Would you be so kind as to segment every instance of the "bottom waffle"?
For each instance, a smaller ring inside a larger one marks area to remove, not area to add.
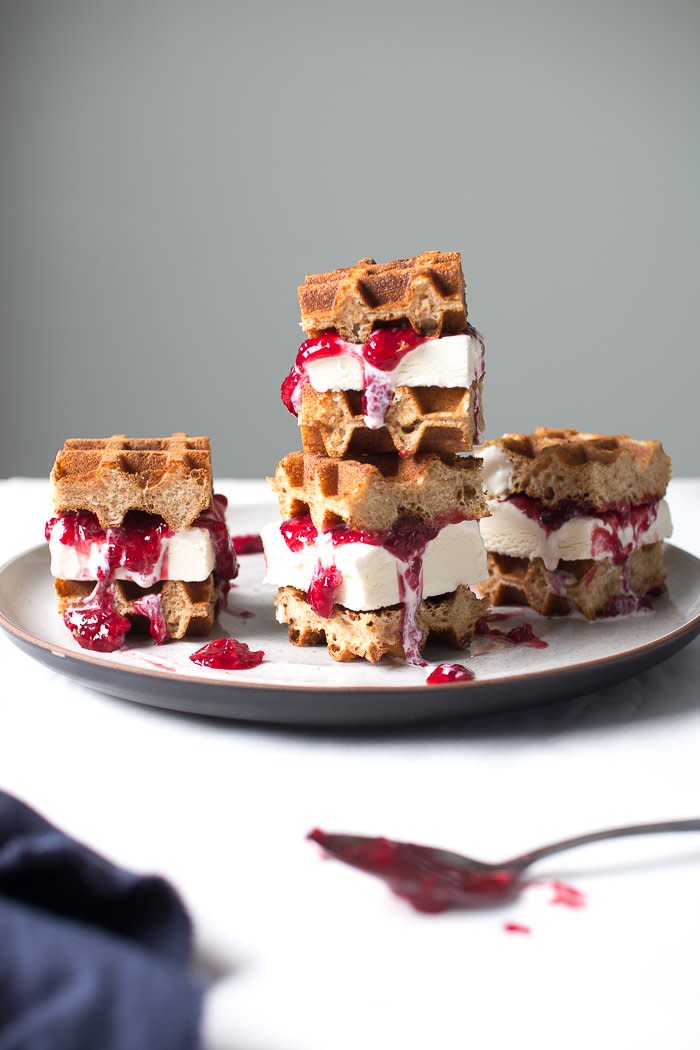
[[[287,624],[289,641],[298,646],[326,645],[331,658],[344,662],[358,657],[375,664],[386,655],[402,661],[405,657],[402,638],[403,606],[396,605],[366,612],[356,612],[338,605],[330,618],[322,618],[312,608],[303,592],[291,587],[283,587],[277,592],[276,611],[278,622]],[[466,649],[474,635],[476,621],[488,613],[488,602],[479,598],[466,586],[461,586],[451,594],[424,599],[418,610],[417,621],[422,633],[421,652],[429,636],[448,642],[457,648]]]
[[[632,553],[625,565],[616,565],[610,560],[593,560],[561,561],[554,572],[547,571],[541,558],[530,559],[516,558],[492,552],[488,554],[489,579],[479,585],[479,590],[494,606],[526,604],[544,615],[566,614],[574,607],[578,608],[588,620],[594,620],[598,614],[609,612],[615,599],[644,598],[662,586],[665,578],[663,563],[663,544],[659,542],[641,548]]]
[[[132,582],[116,580],[112,585],[114,607],[116,612],[132,620],[132,629],[141,633],[148,632],[148,618],[134,613],[134,603],[147,596],[160,593],[163,613],[169,638],[180,639],[186,636],[204,636],[211,631],[216,614],[217,590],[213,575],[201,582],[165,581],[147,589],[142,588]],[[68,608],[80,605],[90,594],[96,585],[92,582],[55,579],[54,584],[59,614],[63,615]]]

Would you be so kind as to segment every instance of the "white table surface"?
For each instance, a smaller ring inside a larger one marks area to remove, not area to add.
[[[0,786],[22,797],[71,833],[125,866],[163,873],[181,890],[195,918],[199,960],[220,976],[206,1011],[206,1043],[216,1050],[412,1050],[484,1047],[695,1049],[700,1045],[700,841],[691,835],[596,846],[540,865],[540,874],[565,876],[589,897],[585,910],[551,907],[547,889],[532,889],[504,910],[422,917],[390,895],[380,882],[332,862],[323,863],[304,835],[312,827],[389,836],[442,846],[494,860],[558,837],[620,823],[700,814],[700,639],[659,667],[604,692],[532,712],[400,732],[315,734],[200,721],[110,699],[49,671],[1,636]],[[45,482],[15,479],[0,483],[0,562],[40,542],[47,498]],[[669,495],[676,528],[674,542],[700,556],[700,481],[673,481]],[[235,506],[261,498],[263,483],[219,483]],[[530,924],[531,936],[504,933],[503,920]],[[245,532],[244,510],[233,525]]]

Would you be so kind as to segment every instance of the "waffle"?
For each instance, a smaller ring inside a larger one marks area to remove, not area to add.
[[[421,452],[453,453],[471,450],[475,436],[473,402],[477,399],[480,429],[483,425],[481,380],[470,388],[412,387],[397,387],[387,410],[384,427],[374,430],[368,428],[364,421],[362,392],[340,391],[317,392],[309,383],[304,385],[299,416],[304,451],[323,454],[335,458],[343,458],[365,453],[374,454],[397,453],[402,457],[414,456]]]
[[[328,329],[335,329],[345,341],[360,343],[367,342],[373,328],[379,325],[408,321],[418,334],[438,336],[463,332],[468,321],[460,252],[426,252],[418,256],[378,264],[367,258],[350,267],[308,276],[298,290],[302,327],[310,337]]]
[[[278,498],[282,517],[286,519],[309,513],[316,528],[322,532],[343,521],[354,528],[377,530],[388,528],[400,517],[412,516],[424,521],[457,511],[472,519],[482,517],[488,513],[481,489],[481,465],[478,459],[454,457],[442,458],[432,453],[402,460],[394,455],[367,457],[361,460],[334,460],[310,453],[292,452],[282,459],[270,483]]]
[[[610,599],[631,591],[641,599],[662,586],[665,578],[663,566],[663,543],[656,543],[640,548],[632,553],[627,562],[629,587],[625,588],[622,581],[623,567],[608,559],[596,560],[560,561],[555,572],[548,572],[541,559],[513,558],[492,552],[488,554],[489,579],[479,585],[479,591],[495,605],[528,605],[543,615],[565,614],[576,606],[590,621],[604,611]]]
[[[511,462],[513,474],[510,494],[521,493],[539,500],[546,505],[555,505],[566,500],[589,504],[596,509],[603,510],[611,506],[628,506],[662,498],[671,475],[671,462],[659,441],[638,441],[626,435],[608,436],[565,429],[538,428],[532,435],[506,434],[502,438],[488,442],[482,447],[499,446]]]
[[[287,624],[290,643],[299,646],[326,645],[333,660],[344,662],[359,657],[374,664],[387,655],[401,662],[405,657],[402,641],[402,607],[397,605],[369,612],[355,612],[338,605],[329,619],[322,618],[311,607],[302,591],[289,587],[279,589],[276,601],[276,614],[279,622]],[[423,633],[422,650],[429,636],[445,641],[461,649],[465,649],[473,638],[476,621],[488,612],[488,603],[474,595],[468,587],[460,586],[453,594],[424,599],[416,616]]]
[[[136,510],[160,516],[173,531],[190,526],[197,517],[212,505],[212,475],[209,437],[189,438],[185,433],[176,433],[168,438],[127,438],[123,434],[101,439],[69,439],[58,453],[51,474],[54,507],[56,511],[88,511],[95,514],[103,528],[120,526],[127,512]]]
[[[133,614],[133,605],[136,600],[150,594],[161,592],[163,613],[167,626],[168,636],[173,639],[180,639],[186,636],[202,636],[210,633],[215,619],[217,599],[217,589],[212,574],[207,580],[199,582],[165,581],[147,589],[141,588],[131,581],[113,581],[112,586],[113,601],[116,612],[131,619],[134,631],[147,633],[148,621],[145,617]],[[94,582],[56,579],[54,583],[58,609],[61,617],[69,607],[81,604],[94,588]]]

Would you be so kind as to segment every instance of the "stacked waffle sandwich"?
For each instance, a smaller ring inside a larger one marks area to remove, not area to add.
[[[106,439],[71,439],[57,455],[51,475],[54,515],[46,525],[59,612],[81,647],[105,652],[119,648],[129,629],[148,630],[155,641],[209,634],[215,618],[218,600],[238,571],[225,519],[226,498],[213,493],[209,438],[176,434],[164,439],[129,439],[120,434]]]
[[[282,388],[282,401],[298,417],[303,450],[285,456],[272,479],[284,521],[263,531],[268,581],[278,586],[277,620],[288,625],[289,638],[295,645],[325,645],[337,661],[359,657],[374,662],[386,655],[418,664],[428,635],[440,636],[464,648],[488,605],[470,590],[486,573],[486,561],[477,521],[486,512],[478,461],[455,454],[472,450],[482,424],[481,393],[484,371],[484,348],[480,335],[468,324],[460,254],[433,252],[380,265],[366,259],[351,267],[308,277],[299,290],[302,326],[308,335]]]
[[[670,460],[659,442],[565,430],[538,428],[533,435],[509,434],[483,445],[484,483],[491,515],[481,522],[482,535],[488,552],[489,580],[480,589],[495,604],[526,604],[546,615],[564,613],[576,606],[588,619],[631,612],[648,606],[650,597],[664,585],[663,540],[671,535],[670,512],[664,497],[670,476]]]

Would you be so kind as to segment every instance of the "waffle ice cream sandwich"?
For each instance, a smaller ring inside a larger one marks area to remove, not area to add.
[[[276,609],[278,621],[287,624],[289,639],[294,645],[326,645],[331,656],[340,662],[358,657],[375,662],[386,656],[422,664],[421,651],[431,634],[464,649],[473,637],[476,621],[486,613],[489,604],[470,590],[486,573],[486,559],[477,520],[484,511],[479,462],[430,454],[402,461],[395,454],[350,461],[337,461],[301,451],[283,458],[271,482],[279,501],[283,522],[268,525],[262,532],[267,566],[266,581],[278,587]]]
[[[121,434],[102,439],[70,439],[57,455],[51,475],[54,515],[46,525],[59,614],[82,647],[107,652],[120,647],[128,630],[148,630],[156,642],[210,633],[219,600],[238,571],[225,517],[226,498],[213,492],[209,438],[177,433],[168,438],[128,438]]]
[[[365,258],[352,267],[309,276],[299,290],[302,325],[309,338],[300,345],[294,366],[282,386],[282,399],[288,409],[298,416],[303,450],[341,459],[366,454],[397,453],[403,457],[430,451],[449,453],[471,450],[483,425],[482,388],[485,364],[484,340],[468,323],[460,253],[427,252],[415,257],[379,264]]]
[[[574,606],[589,619],[625,613],[649,606],[650,597],[664,586],[663,542],[672,532],[669,508],[664,498],[671,471],[671,462],[658,441],[639,441],[624,435],[608,436],[563,429],[538,428],[533,435],[510,434],[486,443],[478,453],[483,463],[485,491],[490,514],[481,521],[481,531],[488,554],[489,577],[479,589],[494,605],[526,604],[546,615],[568,612]]]

